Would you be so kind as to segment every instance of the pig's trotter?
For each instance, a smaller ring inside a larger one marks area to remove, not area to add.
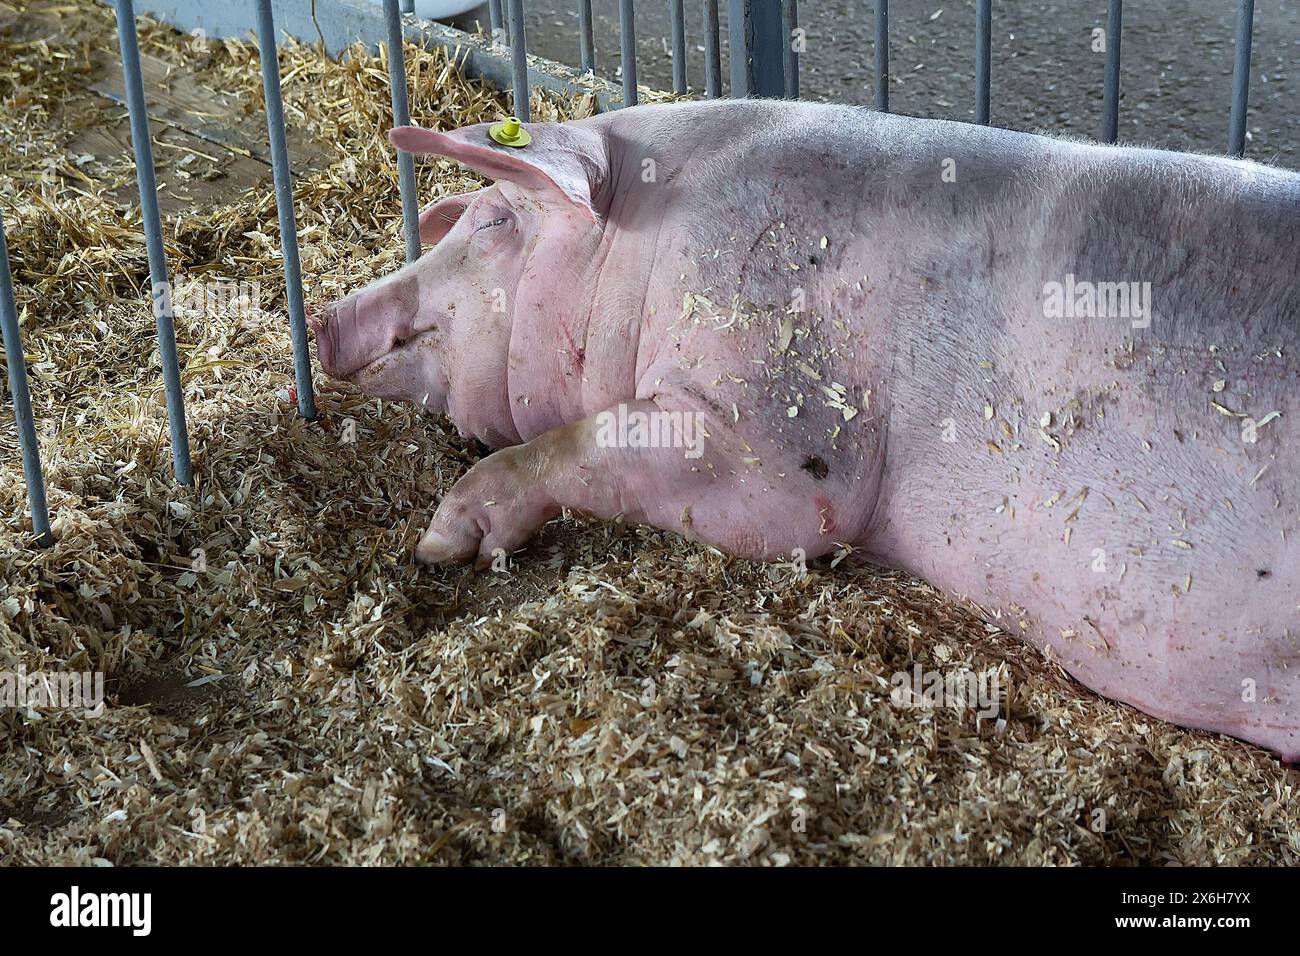
[[[550,502],[543,488],[529,477],[530,462],[538,457],[533,445],[547,438],[542,435],[535,443],[503,449],[482,460],[457,482],[439,505],[428,528],[417,544],[415,556],[424,563],[464,562],[473,561],[479,569],[489,566],[498,550],[508,554],[525,544],[546,522],[559,513],[559,507]]]
[[[439,505],[429,527],[416,547],[417,559],[429,563],[473,561],[481,569],[490,565],[498,548],[507,554],[525,544],[542,526],[566,506],[591,512],[602,518],[628,517],[639,521],[643,515],[627,493],[629,467],[652,468],[651,458],[674,457],[669,449],[636,449],[635,465],[628,461],[627,449],[602,447],[598,438],[600,415],[549,430],[523,445],[504,448],[482,460],[460,479]],[[669,462],[670,469],[681,465]]]

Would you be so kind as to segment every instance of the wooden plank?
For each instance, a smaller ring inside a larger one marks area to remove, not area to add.
[[[164,216],[176,215],[192,209],[209,207],[232,201],[251,186],[271,190],[271,167],[258,159],[237,155],[185,131],[153,121],[154,151],[160,209]],[[67,146],[72,161],[87,154],[103,160],[115,155],[132,157],[129,122],[124,114],[117,119],[81,130]],[[108,194],[125,205],[135,205],[139,200],[136,183],[132,180]]]
[[[142,72],[146,99],[151,119],[180,129],[238,155],[254,158],[269,164],[270,158],[264,112],[260,108],[246,115],[237,97],[232,94],[204,87],[192,76],[178,70],[156,57],[141,54]],[[96,80],[89,85],[92,91],[124,106],[123,78],[120,63],[100,58],[96,65]],[[292,172],[296,175],[321,166],[322,152],[310,141],[298,135],[290,128],[287,132]]]
[[[174,216],[194,206],[207,207],[232,201],[249,187],[272,189],[265,115],[260,109],[246,113],[234,95],[203,87],[195,78],[155,57],[142,53],[142,70],[149,113],[161,213]],[[66,147],[66,160],[80,169],[83,156],[108,161],[121,156],[128,166],[133,160],[120,61],[97,50],[91,53],[93,72],[92,92],[79,92],[63,108],[74,111],[81,128]],[[13,36],[35,36],[72,42],[63,32],[58,14],[45,12],[39,0],[23,14],[0,5],[0,32]],[[288,130],[292,172],[298,176],[322,167],[329,162],[321,148]],[[126,206],[140,201],[133,177],[109,194]]]

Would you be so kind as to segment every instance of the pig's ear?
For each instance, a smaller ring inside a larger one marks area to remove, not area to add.
[[[531,143],[522,149],[496,144],[489,136],[489,124],[480,124],[444,133],[412,126],[397,127],[389,132],[389,139],[397,148],[413,153],[429,153],[447,156],[488,177],[511,182],[528,191],[571,203],[595,221],[598,192],[608,177],[608,163],[602,138],[593,131],[560,124],[527,124],[526,128],[532,137]]]
[[[433,245],[440,241],[454,226],[468,208],[486,189],[482,189],[468,193],[444,198],[429,205],[419,215],[419,231],[421,240],[424,245]]]

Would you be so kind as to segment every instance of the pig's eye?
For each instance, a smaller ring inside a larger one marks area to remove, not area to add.
[[[504,218],[498,218],[487,221],[479,225],[476,230],[477,231],[506,223],[509,219],[502,217]]]

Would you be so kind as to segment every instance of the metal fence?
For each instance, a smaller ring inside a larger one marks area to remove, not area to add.
[[[151,296],[161,357],[175,477],[180,484],[192,484],[192,467],[175,336],[171,290],[162,234],[133,0],[114,0],[151,284]],[[271,0],[256,0],[256,16],[270,150],[284,264],[285,285],[299,415],[310,420],[316,417],[295,218]],[[799,94],[798,0],[728,0],[731,95],[797,98]],[[0,214],[0,320],[35,541],[45,546],[53,541],[2,218]],[[508,48],[512,66],[512,106],[519,119],[530,120],[524,0],[488,0],[492,37]],[[1254,0],[1238,0],[1228,153],[1239,158],[1244,152]],[[415,0],[383,0],[394,125],[409,124],[402,15],[411,16]],[[1108,0],[1101,142],[1115,143],[1118,131],[1123,0]],[[992,0],[977,0],[974,36],[976,123],[990,123]],[[398,150],[397,160],[407,262],[421,255],[413,156]],[[874,0],[875,108],[889,111],[889,0]],[[633,0],[619,0],[623,107],[638,101]],[[703,0],[706,99],[721,96],[719,0]],[[674,92],[687,92],[684,0],[656,0],[670,5]],[[577,0],[581,69],[592,72],[596,67],[591,0]]]

